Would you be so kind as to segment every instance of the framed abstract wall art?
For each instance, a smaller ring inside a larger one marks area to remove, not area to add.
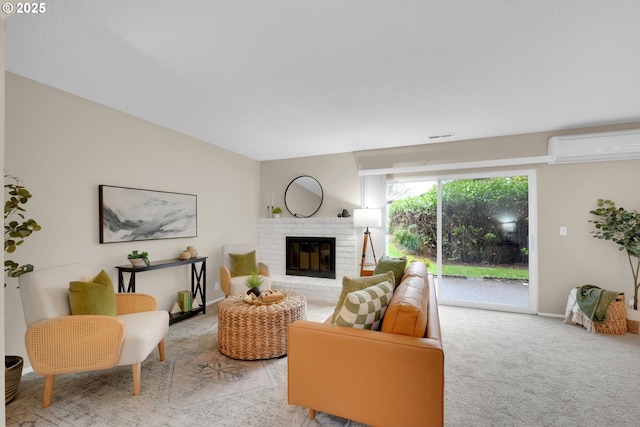
[[[100,243],[111,243],[133,241],[179,238],[197,237],[197,195],[103,185],[99,185],[99,207]]]

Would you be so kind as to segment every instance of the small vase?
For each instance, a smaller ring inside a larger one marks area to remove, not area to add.
[[[252,287],[247,291],[247,295],[253,294],[257,297],[260,297],[261,293],[261,291],[260,287]]]
[[[278,213],[274,213],[273,216],[273,218],[280,218],[280,214]]]
[[[197,249],[193,246],[187,246],[186,251],[187,251],[191,254],[191,258],[196,258],[198,254],[198,253]]]
[[[190,252],[186,250],[180,253],[179,258],[181,260],[186,260],[191,258],[192,257]]]

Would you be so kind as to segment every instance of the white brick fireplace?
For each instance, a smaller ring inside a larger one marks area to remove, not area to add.
[[[258,248],[259,260],[269,266],[273,288],[293,290],[315,298],[336,301],[341,289],[343,276],[353,277],[358,275],[358,258],[356,230],[353,225],[352,218],[310,218],[258,218]],[[311,277],[286,275],[286,236],[303,237],[334,237],[336,241],[336,255],[335,259],[336,279],[317,278]]]

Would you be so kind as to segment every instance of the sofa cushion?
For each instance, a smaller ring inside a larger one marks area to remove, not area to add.
[[[249,275],[253,272],[258,272],[258,266],[256,260],[256,251],[254,250],[247,253],[241,254],[229,253],[229,257],[231,258],[231,277],[241,276],[245,276]]]
[[[90,281],[73,281],[69,283],[69,301],[72,315],[106,315],[113,316],[117,315],[115,294],[112,282],[108,274],[103,270]]]
[[[417,337],[422,337],[425,335],[428,316],[428,275],[425,279],[419,276],[407,276],[396,289],[383,319],[381,330],[386,332]]]
[[[385,273],[364,277],[357,277],[353,278],[349,277],[343,277],[342,286],[342,290],[332,316],[332,322],[334,322],[338,312],[342,309],[346,295],[352,292],[364,289],[379,283],[388,282],[395,283],[395,278],[393,272],[390,271]]]
[[[386,281],[367,288],[347,294],[342,307],[336,316],[334,324],[362,329],[378,330],[381,321],[393,294],[394,285],[390,281]]]
[[[408,277],[415,276],[421,277],[426,279],[429,273],[424,262],[418,261],[413,261],[407,266],[401,279],[401,281]]]
[[[383,255],[378,262],[375,267],[373,274],[379,274],[384,273],[389,271],[393,271],[395,279],[394,287],[399,285],[403,276],[404,272],[407,262],[407,256],[397,257],[392,257],[387,255]]]
[[[167,334],[169,325],[169,316],[167,311],[163,310],[155,310],[124,314],[116,317],[125,324],[123,345],[117,365],[130,365],[144,359],[156,348],[158,344]]]

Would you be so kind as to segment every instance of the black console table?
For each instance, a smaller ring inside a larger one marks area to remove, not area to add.
[[[171,324],[192,316],[200,312],[206,314],[206,261],[207,257],[198,257],[185,260],[173,259],[150,262],[150,265],[136,266],[128,265],[116,266],[118,273],[118,292],[122,293],[127,292],[135,293],[136,289],[136,274],[142,272],[185,265],[191,265],[191,291],[192,297],[195,301],[196,296],[200,296],[201,304],[190,311],[170,315],[170,324]],[[124,273],[130,273],[128,287],[125,288]],[[201,263],[200,269],[196,268],[198,263]]]

